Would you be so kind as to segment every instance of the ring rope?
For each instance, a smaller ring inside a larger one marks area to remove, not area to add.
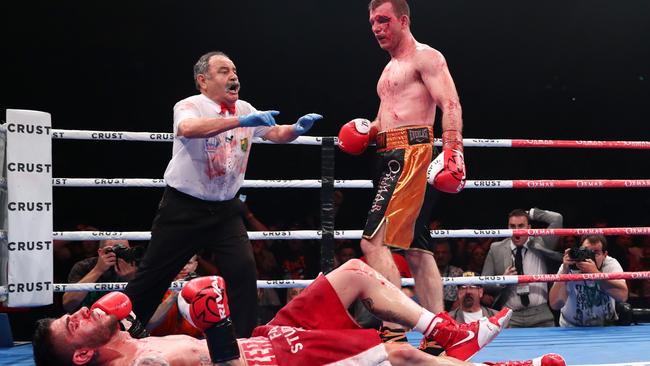
[[[591,235],[596,234],[609,236],[614,235],[650,235],[650,227],[620,227],[616,228],[551,228],[529,229],[460,229],[456,230],[446,229],[430,230],[431,238],[483,238],[521,236],[556,236]],[[149,231],[114,232],[108,231],[59,231],[53,233],[53,239],[58,240],[78,241],[93,240],[121,239],[132,240],[149,240],[151,236]],[[322,238],[322,230],[298,230],[294,231],[248,231],[249,240],[290,240],[301,239],[306,240]],[[335,230],[334,235],[335,239],[361,239],[363,230]],[[6,237],[6,232],[0,233]]]
[[[650,279],[650,271],[635,272],[595,273],[563,274],[519,275],[485,276],[461,277],[443,277],[442,280],[444,286],[498,284],[505,285],[544,282],[594,281],[597,280],[635,280]],[[112,283],[85,283],[63,284],[53,284],[53,292],[61,292],[102,291],[121,291],[127,286],[126,282],[117,282]],[[303,288],[309,286],[314,280],[257,280],[257,288]],[[168,289],[177,290],[183,287],[185,281],[173,281]],[[414,286],[414,278],[402,278],[402,286]],[[7,294],[7,287],[0,287],[0,296]]]
[[[103,131],[81,130],[52,129],[52,139],[58,139],[81,140],[106,141],[132,141],[155,142],[172,142],[174,138],[173,133],[153,132],[138,132],[116,131]],[[303,136],[299,136],[296,140],[285,144],[313,145],[321,145],[323,137]],[[253,139],[253,143],[274,144],[272,141],[257,137]]]
[[[629,149],[650,150],[650,141],[607,141],[585,140],[550,140],[528,139],[490,139],[466,138],[462,140],[465,147],[500,147],[523,148],[587,148],[610,149]],[[72,139],[76,140],[113,141],[117,140],[126,141],[173,142],[173,133],[149,132],[105,131],[52,129],[51,133],[53,139]],[[323,137],[301,136],[288,144],[313,145],[321,145]],[[273,142],[259,138],[254,138],[253,143],[271,143]],[[441,139],[434,139],[434,144],[441,147]],[[6,127],[2,124],[0,131],[6,133]]]
[[[466,181],[465,189],[533,189],[566,188],[583,189],[606,188],[650,188],[650,179],[603,180],[597,179],[586,179],[582,180],[470,180]],[[131,188],[161,188],[166,186],[163,178],[52,178],[53,187],[94,187],[105,188],[109,187],[122,188],[126,187]],[[241,188],[322,188],[322,181],[318,179],[310,179],[306,180],[245,180]],[[373,188],[372,180],[334,180],[334,188]],[[6,178],[0,178],[0,187],[6,187]]]
[[[650,188],[650,179],[622,179],[615,180],[589,179],[579,180],[574,179],[570,180],[467,180],[464,189],[533,189],[566,188],[588,189],[595,188]],[[165,187],[165,180],[160,178],[53,178],[53,186],[58,187],[147,187],[156,188]],[[242,188],[322,188],[322,180],[316,179],[309,179],[305,180],[244,180]],[[372,180],[334,180],[334,188],[373,188]],[[2,178],[0,186],[7,182]]]

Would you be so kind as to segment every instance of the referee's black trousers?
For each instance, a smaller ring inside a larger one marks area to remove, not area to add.
[[[256,268],[251,246],[235,199],[227,201],[204,201],[178,191],[167,186],[152,225],[151,240],[133,280],[129,282],[124,292],[129,296],[133,304],[133,310],[144,325],[149,321],[174,278],[193,255],[204,249],[213,252],[220,274],[225,280],[231,315],[236,331],[237,337],[250,337],[253,329],[256,325],[258,316],[256,278]]]

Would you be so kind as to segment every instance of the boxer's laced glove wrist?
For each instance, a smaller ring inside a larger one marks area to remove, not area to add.
[[[179,312],[188,322],[205,333],[207,344],[212,362],[216,363],[223,362],[239,358],[240,354],[238,345],[234,331],[234,327],[230,318],[230,314],[225,287],[225,281],[220,276],[209,276],[196,278],[186,283],[177,299]]]
[[[236,338],[234,327],[229,316],[221,322],[211,327],[204,330],[209,351],[212,362],[216,363],[229,361],[240,357],[239,347]]]
[[[462,135],[459,130],[445,130],[442,135],[442,152],[432,161],[427,170],[427,181],[437,189],[443,192],[450,193],[458,193],[464,188],[466,179],[466,171],[464,161]]]
[[[127,331],[132,337],[137,339],[149,337],[150,335],[143,324],[138,320],[132,311],[128,316],[120,321],[120,326],[121,330]]]
[[[132,311],[132,305],[128,296],[120,292],[112,292],[105,295],[94,303],[91,307],[91,310],[98,309],[109,315],[115,316],[118,321],[119,330],[127,331],[134,338],[143,338],[149,336],[147,331]]]

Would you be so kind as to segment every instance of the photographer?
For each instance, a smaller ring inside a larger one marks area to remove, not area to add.
[[[142,253],[136,248],[130,248],[128,240],[102,240],[97,251],[98,256],[84,259],[74,264],[68,276],[68,283],[95,283],[118,282],[127,282],[133,278],[136,270],[135,262]],[[105,293],[101,292],[87,292],[66,292],[63,296],[63,307],[69,314],[84,306],[90,306]]]
[[[553,284],[549,296],[550,307],[556,310],[560,310],[560,326],[564,327],[581,326],[604,326],[618,319],[615,309],[615,303],[625,301],[628,295],[628,291],[625,280],[599,280],[592,281],[557,282]],[[558,274],[579,273],[604,273],[623,272],[622,267],[616,259],[607,255],[607,243],[605,237],[600,235],[591,235],[582,238],[580,247],[566,249],[563,258],[563,263],[559,270]]]

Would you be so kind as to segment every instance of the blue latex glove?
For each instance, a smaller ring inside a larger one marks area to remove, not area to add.
[[[271,110],[269,111],[258,111],[247,115],[241,116],[239,118],[240,127],[246,127],[269,126],[275,126],[276,124],[274,117],[280,114],[280,111]]]
[[[302,135],[308,131],[313,126],[314,122],[323,118],[323,116],[315,113],[309,113],[299,118],[297,122],[294,125],[293,123],[294,131],[297,135]]]

